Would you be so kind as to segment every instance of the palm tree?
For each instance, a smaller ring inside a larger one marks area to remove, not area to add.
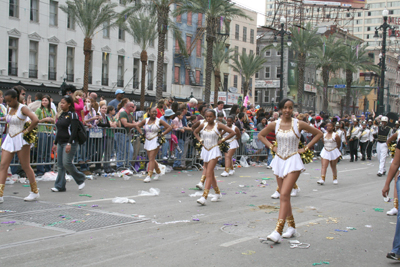
[[[225,17],[225,23],[236,17],[241,17],[253,20],[246,15],[243,11],[235,6],[235,3],[225,0],[192,0],[190,1],[181,1],[185,2],[177,8],[173,13],[174,16],[180,15],[188,12],[199,13],[205,14],[206,18],[206,27],[207,35],[206,39],[207,43],[206,69],[205,86],[205,102],[210,103],[211,85],[211,79],[213,68],[213,47],[216,40],[218,26],[220,25],[220,21],[221,17]]]
[[[214,105],[218,104],[217,103],[218,97],[218,92],[220,87],[221,81],[220,70],[221,66],[224,62],[228,62],[232,58],[231,54],[234,50],[235,49],[227,48],[225,43],[221,42],[217,42],[214,44],[213,53],[213,65],[215,81],[214,92]]]
[[[121,19],[124,20],[132,15],[136,15],[139,11],[140,13],[147,12],[148,16],[155,18],[157,22],[158,41],[157,64],[156,87],[156,102],[163,98],[163,88],[164,66],[164,59],[165,43],[166,35],[169,28],[173,32],[174,36],[178,41],[180,48],[184,47],[184,42],[180,32],[174,21],[170,18],[171,6],[174,4],[178,5],[183,4],[187,0],[154,0],[148,1],[126,0],[121,0],[121,4],[126,4],[131,3],[121,14]]]
[[[233,60],[233,64],[229,65],[233,68],[233,70],[239,73],[241,73],[242,77],[245,79],[244,84],[244,88],[243,99],[245,98],[248,92],[250,83],[250,79],[255,75],[255,73],[259,71],[267,61],[267,59],[253,54],[242,53],[238,58],[234,58]]]
[[[328,97],[328,86],[330,75],[330,73],[335,71],[340,68],[341,58],[344,49],[343,43],[341,39],[336,39],[332,34],[328,37],[322,36],[320,42],[318,42],[322,45],[317,46],[312,53],[311,57],[312,61],[311,63],[316,66],[317,69],[321,69],[322,73],[323,87],[323,110],[327,115],[329,106]]]
[[[145,95],[145,83],[146,67],[148,59],[147,51],[146,51],[150,44],[154,42],[157,37],[157,30],[156,26],[158,21],[153,17],[148,16],[142,13],[138,17],[130,16],[127,20],[125,25],[126,30],[134,39],[139,45],[142,50],[141,54],[140,59],[142,63],[141,91],[140,106],[141,111],[144,109]]]
[[[298,62],[298,81],[297,85],[298,93],[297,97],[298,99],[298,110],[301,114],[302,110],[302,98],[304,90],[304,76],[306,64],[311,52],[315,49],[316,46],[319,46],[320,37],[317,34],[317,29],[312,27],[311,23],[307,23],[305,27],[291,27],[292,41],[291,50],[296,54]]]
[[[84,68],[84,74],[83,91],[87,93],[88,92],[89,76],[89,69],[90,57],[92,50],[92,40],[98,28],[106,26],[111,28],[113,20],[118,16],[114,9],[118,5],[115,3],[111,3],[107,0],[73,0],[75,1],[68,0],[65,5],[60,5],[60,9],[66,13],[69,17],[74,19],[85,35],[83,49],[85,57]]]
[[[372,59],[368,56],[368,52],[366,49],[367,45],[362,45],[358,42],[351,42],[348,44],[346,46],[342,53],[343,53],[342,66],[346,73],[346,112],[350,113],[350,99],[352,88],[351,90],[351,85],[353,81],[353,74],[359,71],[360,69],[365,70],[376,71],[374,72],[379,73],[380,69],[375,65],[373,65]]]

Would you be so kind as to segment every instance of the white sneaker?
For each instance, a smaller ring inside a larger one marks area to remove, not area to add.
[[[2,197],[0,197],[0,204],[4,202],[4,198]]]
[[[203,190],[204,186],[205,185],[201,182],[200,181],[197,185],[196,183],[196,187],[201,190]]]
[[[236,170],[229,170],[229,175],[234,175],[235,171]]]
[[[225,171],[221,174],[222,177],[226,177],[229,176],[229,173]]]
[[[152,179],[148,176],[144,179],[144,183],[149,183],[151,180]]]
[[[197,200],[197,204],[198,203],[202,205],[205,205],[207,200],[202,196],[202,197]]]
[[[274,230],[271,234],[267,236],[267,240],[270,240],[276,243],[280,243],[282,241],[282,237],[278,232]]]
[[[288,228],[285,233],[282,234],[282,237],[285,238],[289,238],[294,237],[297,232],[295,228],[291,227],[288,227]]]
[[[160,174],[156,174],[153,179],[154,180],[158,180],[160,176]]]
[[[169,159],[165,156],[164,155],[163,160],[167,160]]]
[[[173,155],[172,154],[170,158],[172,159],[176,159],[177,158]]]
[[[334,181],[333,179],[333,184],[336,185],[338,184],[338,180],[336,178]]]
[[[277,191],[275,191],[275,193],[271,195],[271,198],[275,199],[279,199],[280,197],[280,193]]]
[[[319,179],[317,182],[317,184],[324,185],[325,181],[323,179]]]
[[[387,215],[392,216],[394,216],[398,214],[398,208],[397,210],[394,206],[390,211],[387,212]]]
[[[268,166],[265,167],[268,169],[272,169],[272,167],[268,165]]]
[[[40,194],[38,193],[36,194],[32,192],[30,192],[30,193],[26,198],[25,196],[24,201],[33,201],[37,200],[40,196]]]
[[[215,194],[211,199],[212,202],[216,202],[223,197],[222,196],[221,194]]]
[[[300,188],[299,187],[296,189],[292,189],[291,194],[292,197],[296,197],[298,193],[299,191],[300,193]]]
[[[81,190],[85,187],[85,182],[84,182],[78,186],[78,189]]]

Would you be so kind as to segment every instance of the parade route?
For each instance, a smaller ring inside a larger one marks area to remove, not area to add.
[[[350,163],[347,159],[339,163],[339,185],[333,185],[330,169],[324,186],[317,185],[321,165],[319,160],[307,165],[307,169],[300,177],[298,184],[301,190],[297,197],[292,198],[293,212],[299,235],[294,240],[310,244],[309,248],[291,248],[288,239],[279,244],[260,242],[259,238],[265,238],[274,229],[279,209],[279,200],[269,198],[276,188],[276,182],[271,170],[261,167],[238,168],[234,176],[217,178],[224,198],[217,203],[208,201],[206,207],[196,204],[197,197],[188,196],[201,191],[193,190],[201,175],[198,171],[178,172],[174,171],[148,184],[142,182],[143,177],[133,176],[127,181],[120,178],[101,177],[88,182],[84,190],[78,192],[76,183],[69,182],[65,193],[50,193],[53,182],[39,182],[41,201],[36,203],[24,203],[20,197],[26,195],[29,189],[20,184],[8,185],[5,195],[5,200],[0,209],[12,211],[0,213],[1,257],[2,266],[205,266],[311,266],[315,263],[332,266],[392,266],[393,262],[385,258],[391,247],[395,229],[396,217],[385,215],[393,204],[384,202],[380,194],[386,177],[377,177],[377,160]],[[135,199],[136,204],[113,204],[112,199],[117,196]],[[139,196],[139,191],[153,188],[160,188],[160,196]],[[390,197],[394,196],[392,183]],[[267,177],[265,186],[260,183]],[[216,171],[217,176],[223,171]]]

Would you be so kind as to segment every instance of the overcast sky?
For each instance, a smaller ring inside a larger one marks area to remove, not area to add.
[[[264,14],[265,12],[265,0],[233,0],[233,2],[234,2],[250,9],[257,12]],[[257,26],[258,25],[265,25],[265,16],[258,14]]]

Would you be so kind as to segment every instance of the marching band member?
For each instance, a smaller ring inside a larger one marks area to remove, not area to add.
[[[354,118],[353,123],[353,124],[349,129],[347,133],[347,135],[349,142],[349,146],[351,159],[350,162],[353,162],[355,157],[355,161],[359,160],[358,159],[358,155],[357,155],[359,136],[360,138],[361,132],[358,124],[358,120]]]
[[[362,128],[360,138],[360,148],[362,156],[362,159],[360,160],[365,161],[366,159],[366,150],[369,144],[369,142],[371,138],[371,132],[367,127],[367,125],[365,121],[363,121],[362,124]]]
[[[388,147],[386,141],[387,143],[388,136],[391,129],[388,125],[387,127],[388,119],[388,117],[384,116],[381,119],[381,127],[380,125],[378,129],[377,148],[377,156],[379,163],[379,169],[377,175],[379,177],[386,174],[386,166],[385,168],[387,153],[388,155]]]

